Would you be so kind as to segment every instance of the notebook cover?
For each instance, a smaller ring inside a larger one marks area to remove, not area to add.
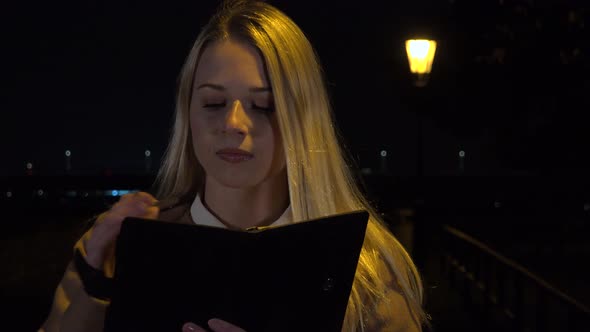
[[[368,220],[367,211],[358,211],[303,222],[248,232],[198,225],[188,225],[136,218],[125,218],[116,245],[116,261],[112,299],[106,314],[104,331],[181,331],[183,323],[191,321],[206,328],[209,318],[220,318],[241,327],[249,332],[280,331],[341,331],[343,321]]]

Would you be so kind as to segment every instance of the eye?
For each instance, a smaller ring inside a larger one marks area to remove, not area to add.
[[[226,105],[226,103],[224,102],[222,103],[209,103],[203,104],[203,108],[214,109],[224,108]]]
[[[253,103],[252,102],[251,108],[254,110],[261,111],[263,112],[270,113],[274,112],[274,108],[273,106],[269,107],[265,107],[259,106]]]

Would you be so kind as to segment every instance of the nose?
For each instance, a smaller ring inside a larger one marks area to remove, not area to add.
[[[242,104],[239,100],[235,100],[232,105],[226,117],[224,125],[224,133],[236,133],[241,135],[245,135],[251,126],[251,120],[246,113],[244,108]]]

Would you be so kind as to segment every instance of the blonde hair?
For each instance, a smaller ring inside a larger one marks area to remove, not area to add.
[[[343,331],[364,331],[366,322],[376,317],[371,316],[384,299],[387,290],[394,288],[403,295],[412,317],[418,324],[427,322],[427,317],[422,308],[423,289],[420,276],[410,257],[365,198],[358,188],[349,168],[349,164],[339,143],[336,129],[333,124],[332,113],[319,61],[310,43],[298,26],[283,13],[271,5],[256,1],[233,1],[223,3],[221,9],[202,30],[189,54],[179,77],[175,118],[172,135],[156,180],[157,196],[161,201],[180,202],[191,202],[203,186],[204,172],[194,153],[189,125],[189,114],[194,74],[201,53],[208,43],[235,37],[257,47],[265,64],[274,98],[276,114],[286,157],[290,200],[294,220],[298,221],[362,209],[369,211],[370,218],[346,314]]]

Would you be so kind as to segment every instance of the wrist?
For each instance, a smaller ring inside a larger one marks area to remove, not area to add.
[[[85,258],[85,260],[89,266],[90,265],[94,269],[102,271],[103,269],[104,256],[99,254],[91,254],[87,252],[87,254]]]
[[[74,254],[74,264],[82,282],[82,284],[87,294],[92,297],[103,300],[109,300],[112,292],[112,279],[105,276],[103,271],[90,265],[80,252],[80,250],[76,250]]]

